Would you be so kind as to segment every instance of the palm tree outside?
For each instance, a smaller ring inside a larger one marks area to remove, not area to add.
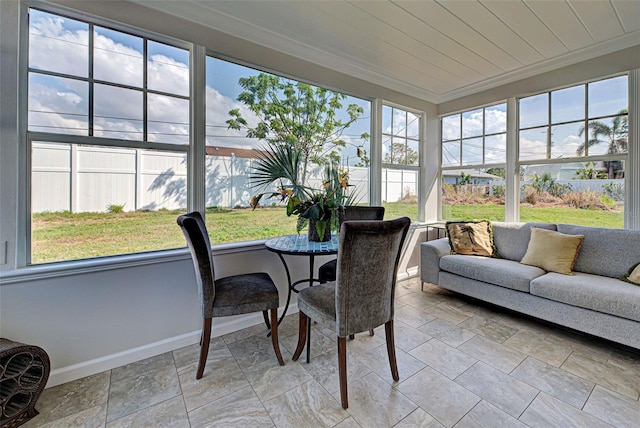
[[[581,144],[576,151],[578,156],[583,156],[588,149],[596,145],[603,143],[608,144],[607,154],[615,154],[626,153],[628,150],[628,109],[623,109],[618,112],[618,116],[614,117],[609,125],[601,121],[590,121],[588,125],[588,129],[591,135],[586,144]],[[603,164],[607,170],[607,174],[609,179],[618,178],[624,173],[623,162],[615,160],[613,161],[605,161]],[[579,136],[582,137],[586,130],[583,125],[579,131]]]

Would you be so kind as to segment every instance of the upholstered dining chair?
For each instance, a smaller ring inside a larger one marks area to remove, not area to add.
[[[337,336],[338,364],[342,407],[348,409],[346,345],[346,337],[385,324],[387,351],[393,380],[399,380],[394,341],[394,296],[397,271],[401,251],[411,220],[405,216],[394,220],[384,221],[345,221],[341,226],[336,281],[318,285],[301,290],[298,295],[299,321],[299,339],[292,360],[297,361],[306,343],[307,326],[311,319],[335,331]]]
[[[339,213],[339,224],[341,225],[344,221],[361,220],[383,220],[385,211],[385,208],[381,206],[360,206],[352,205],[350,206],[346,206],[344,210]],[[336,280],[336,271],[337,259],[333,259],[320,266],[318,273],[319,282],[323,283]],[[372,329],[368,331],[372,337],[374,334],[374,330]],[[350,335],[349,338],[354,339],[355,335]]]
[[[344,207],[344,210],[339,213],[339,224],[341,225],[343,221],[362,220],[383,220],[385,211],[385,208],[381,206],[363,206],[352,205]],[[320,266],[318,272],[318,278],[320,283],[332,281],[336,280],[336,265],[337,259],[334,259]]]
[[[208,354],[213,317],[222,317],[262,311],[265,322],[271,330],[271,337],[274,350],[279,364],[284,365],[278,342],[278,334],[277,309],[279,305],[279,298],[278,291],[270,276],[266,272],[235,275],[216,279],[210,242],[205,223],[199,212],[192,212],[177,217],[177,222],[181,228],[188,244],[195,269],[203,319],[203,325],[200,343],[200,356],[196,376],[196,380],[202,378]],[[266,312],[270,310],[270,323]]]

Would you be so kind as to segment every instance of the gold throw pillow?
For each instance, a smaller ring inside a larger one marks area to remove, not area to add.
[[[491,223],[485,219],[481,221],[465,222],[446,222],[446,228],[452,253],[453,254],[485,256],[492,257],[496,253],[493,238]]]
[[[630,268],[628,273],[620,278],[622,280],[638,286],[640,286],[640,263],[636,264]]]
[[[584,235],[569,235],[554,231],[532,227],[531,230],[531,236],[526,253],[520,263],[539,267],[547,271],[570,275],[573,274],[572,270],[580,248],[584,240]]]

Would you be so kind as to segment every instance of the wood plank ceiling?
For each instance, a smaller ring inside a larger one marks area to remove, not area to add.
[[[222,1],[200,0],[173,1],[133,0],[139,3],[301,58],[435,103],[439,103],[570,64],[640,44],[640,0],[481,0],[303,1]]]

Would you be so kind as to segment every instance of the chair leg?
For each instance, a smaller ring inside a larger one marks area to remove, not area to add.
[[[354,334],[350,334],[349,337],[350,340],[354,340],[355,339],[355,335]]]
[[[271,325],[269,321],[267,311],[265,310],[266,311],[262,311],[265,324],[267,328],[267,329],[271,329]]]
[[[370,336],[374,336],[374,329],[370,329],[369,332]]]
[[[271,336],[272,342],[276,356],[280,366],[284,366],[284,363],[279,346],[278,339],[278,331],[277,314],[277,310],[278,309],[274,308],[270,310],[271,322]],[[268,311],[262,311],[265,318],[267,317],[266,312]]]
[[[299,311],[299,332],[298,343],[296,349],[292,358],[293,361],[297,361],[303,350],[306,344],[307,334],[307,326],[310,319],[301,311]]]
[[[210,341],[212,318],[205,318],[203,321],[203,327],[201,336],[200,347],[201,347],[199,361],[196,375],[196,379],[200,379],[202,378],[207,359]]]
[[[347,376],[347,368],[346,345],[346,337],[337,337],[338,353],[338,361],[339,375],[340,387],[341,403],[343,408],[346,409],[348,408]]]
[[[389,360],[392,376],[395,382],[399,380],[399,376],[396,358],[394,336],[394,327],[393,320],[389,320],[385,325],[386,339],[387,348]]]

